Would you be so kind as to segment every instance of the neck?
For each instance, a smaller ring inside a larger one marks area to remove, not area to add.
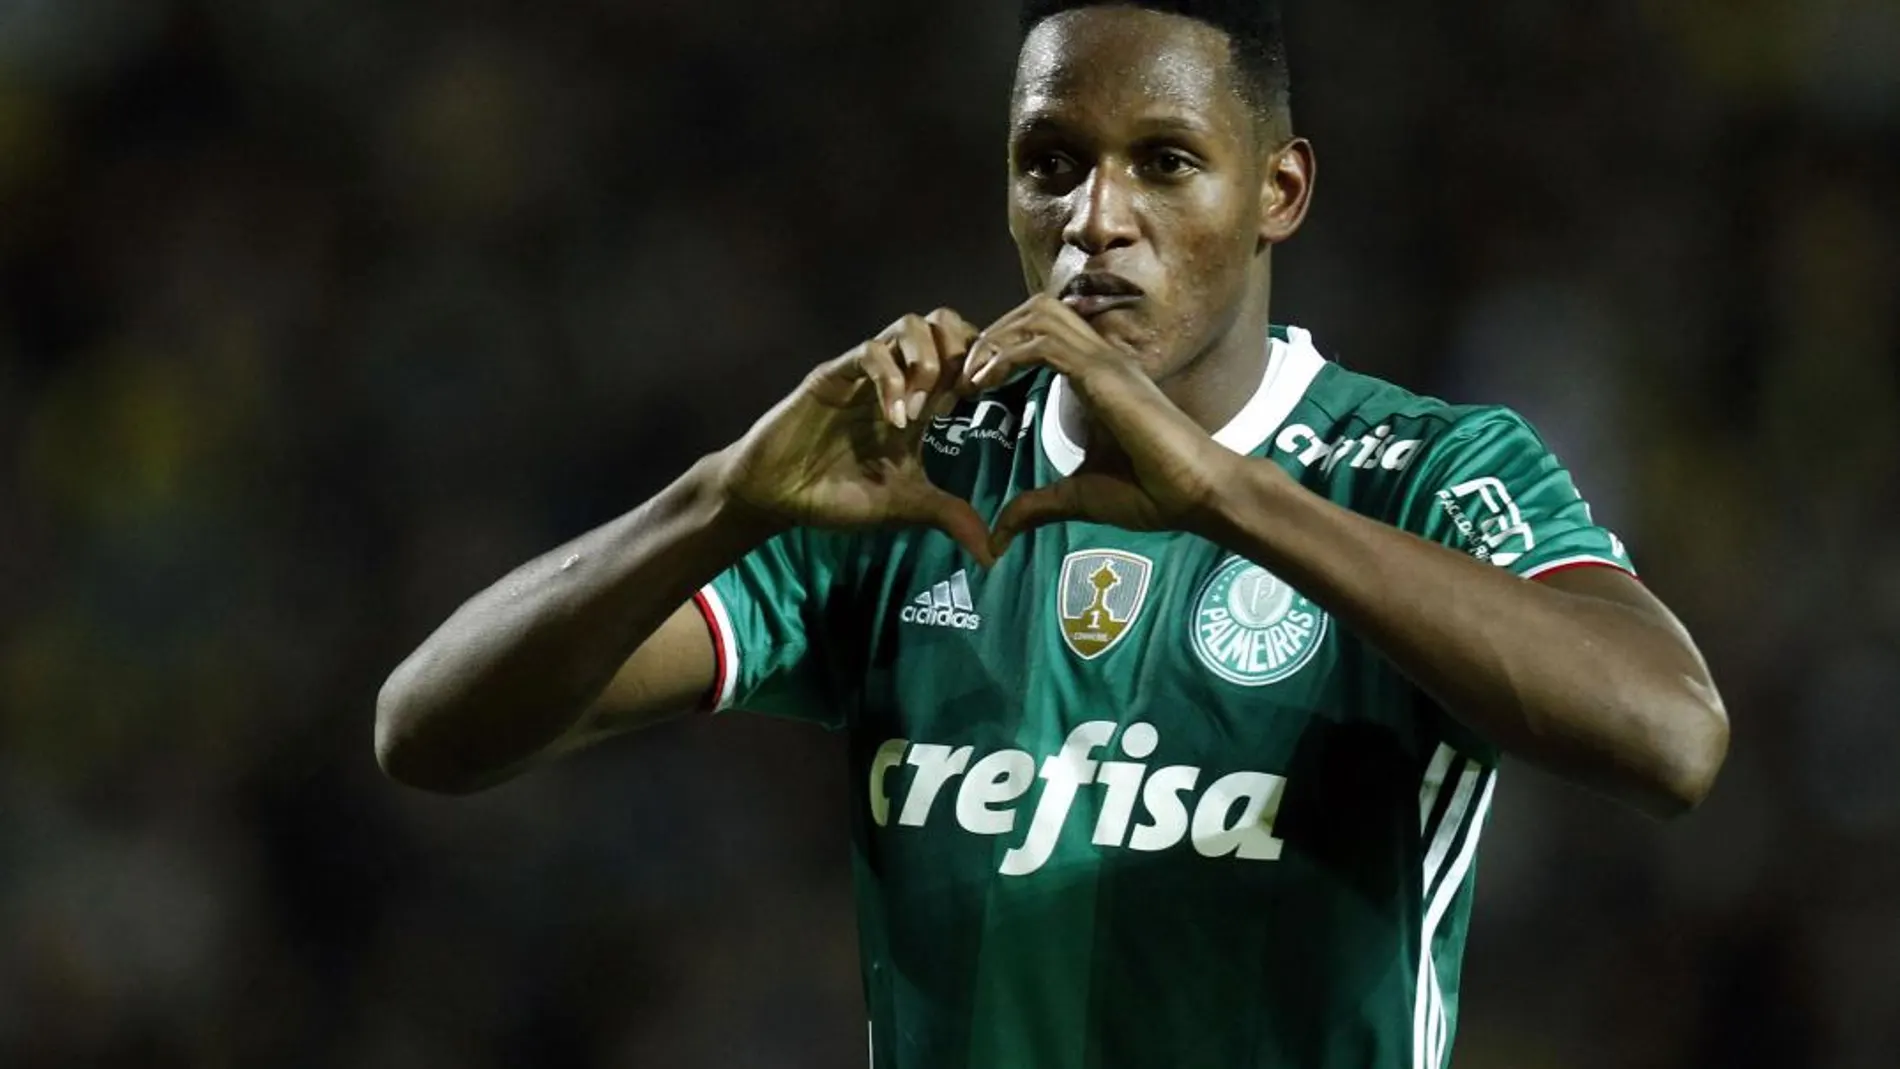
[[[1165,397],[1210,435],[1229,423],[1252,398],[1264,375],[1270,349],[1267,342],[1270,325],[1270,286],[1264,276],[1249,287],[1249,294],[1217,342],[1157,383]],[[1063,430],[1070,440],[1082,445],[1089,441],[1089,424],[1093,419],[1073,392],[1060,415]],[[1264,254],[1260,270],[1266,272]]]

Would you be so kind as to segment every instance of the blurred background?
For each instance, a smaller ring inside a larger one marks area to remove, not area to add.
[[[805,371],[908,311],[949,304],[984,322],[1020,299],[1002,212],[1003,121],[1016,40],[1011,0],[696,3],[629,0],[0,0],[0,1064],[11,1066],[689,1067],[862,1065],[864,1030],[846,869],[842,749],[822,732],[744,715],[677,723],[471,800],[436,800],[382,780],[370,752],[374,692],[389,669],[464,598],[518,562],[638,503],[702,453],[726,444]],[[1900,82],[1897,0],[1517,0],[1501,5],[1290,3],[1297,118],[1322,160],[1315,214],[1278,260],[1277,317],[1308,326],[1329,355],[1433,394],[1519,406],[1540,428],[1713,661],[1736,727],[1726,775],[1701,813],[1660,826],[1519,766],[1508,770],[1485,843],[1456,1056],[1461,1068],[1900,1066]]]

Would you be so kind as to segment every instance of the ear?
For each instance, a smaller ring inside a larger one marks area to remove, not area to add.
[[[1272,150],[1263,169],[1260,193],[1260,220],[1258,236],[1262,248],[1288,240],[1300,227],[1308,211],[1315,177],[1316,161],[1311,143],[1304,138],[1293,137]]]

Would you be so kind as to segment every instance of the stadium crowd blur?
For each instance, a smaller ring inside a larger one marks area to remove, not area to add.
[[[697,1067],[862,1065],[864,1037],[847,874],[841,747],[823,732],[751,716],[694,717],[470,800],[432,799],[382,779],[369,746],[374,694],[385,673],[463,598],[521,561],[637,503],[697,456],[729,441],[812,365],[908,312],[950,303],[981,323],[1021,299],[1002,214],[1002,128],[1016,33],[1011,0],[765,3],[304,0],[0,0],[0,1028],[3,1066]],[[1296,115],[1322,160],[1315,215],[1278,260],[1277,317],[1310,327],[1328,354],[1433,394],[1516,405],[1538,424],[1645,574],[1695,631],[1729,700],[1735,741],[1717,793],[1689,820],[1659,825],[1520,766],[1509,768],[1485,842],[1455,1062],[1463,1068],[1900,1066],[1900,234],[1900,5],[1891,0],[1517,1],[1500,5],[1291,3]]]

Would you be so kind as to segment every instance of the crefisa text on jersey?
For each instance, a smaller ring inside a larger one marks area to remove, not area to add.
[[[1040,758],[1019,749],[998,750],[972,763],[973,748],[891,739],[879,746],[869,766],[868,800],[873,820],[880,828],[891,825],[893,780],[908,778],[895,823],[901,827],[924,827],[935,813],[975,835],[1006,835],[1016,830],[1022,800],[1038,779],[1043,783],[1021,842],[1003,853],[998,871],[1011,877],[1034,873],[1050,859],[1082,787],[1102,787],[1091,843],[1099,847],[1161,852],[1187,840],[1202,857],[1265,861],[1280,857],[1282,842],[1271,833],[1286,781],[1280,776],[1254,771],[1236,771],[1212,780],[1192,803],[1185,797],[1199,785],[1204,769],[1184,764],[1152,768],[1142,760],[1097,760],[1095,753],[1113,741],[1118,726],[1112,721],[1090,721],[1075,726],[1057,752]],[[1118,747],[1125,757],[1140,759],[1154,754],[1160,735],[1151,723],[1136,722],[1122,731]],[[937,804],[949,781],[961,777],[948,819]]]
[[[1346,436],[1330,443],[1321,438],[1315,428],[1302,424],[1292,424],[1280,431],[1275,440],[1278,451],[1294,454],[1302,468],[1320,464],[1322,473],[1329,475],[1340,464],[1359,470],[1379,469],[1396,472],[1406,469],[1422,443],[1420,439],[1395,439],[1390,424],[1380,426],[1361,436]]]

